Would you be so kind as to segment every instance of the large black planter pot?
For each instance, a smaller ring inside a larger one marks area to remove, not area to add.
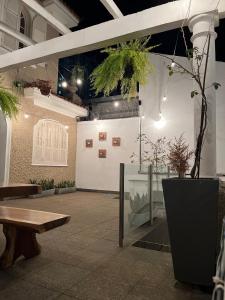
[[[218,206],[219,179],[186,179],[172,178],[162,180],[165,203],[169,232],[175,277],[176,280],[186,283],[208,286],[212,285],[212,278],[215,274],[216,263],[217,239],[217,224],[218,214],[217,210]]]

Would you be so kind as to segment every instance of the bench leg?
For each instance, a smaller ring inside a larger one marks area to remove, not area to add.
[[[12,225],[4,224],[3,227],[3,231],[6,238],[6,246],[4,251],[0,259],[0,264],[2,268],[7,268],[11,266],[12,266],[16,259],[22,255],[26,258],[30,258],[40,254],[41,250],[41,248],[37,241],[35,232],[25,230]]]

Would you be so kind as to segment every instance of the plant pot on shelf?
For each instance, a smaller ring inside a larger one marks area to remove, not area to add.
[[[38,194],[30,195],[29,194],[29,198],[33,198],[32,199],[44,197],[51,196],[55,194],[55,189],[50,189],[48,190],[42,190],[42,192]]]
[[[64,188],[56,188],[55,190],[55,194],[63,194],[76,192],[76,187],[66,187]]]
[[[175,279],[181,282],[206,286],[210,286],[213,284],[212,279],[215,274],[216,264],[217,245],[218,215],[218,203],[219,179],[186,179],[172,178],[162,180],[169,232]]]

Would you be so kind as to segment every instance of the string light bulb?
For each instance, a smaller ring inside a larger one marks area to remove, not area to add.
[[[164,128],[166,124],[166,121],[161,112],[159,114],[159,120],[154,122],[154,124],[155,128],[160,129]]]
[[[82,85],[82,80],[79,78],[78,77],[76,81],[77,85]]]
[[[68,84],[65,80],[63,81],[62,82],[62,86],[63,88],[67,88]]]
[[[174,62],[171,63],[171,68],[174,68],[176,65],[176,63]]]
[[[28,119],[30,117],[29,114],[25,113],[24,116],[25,119]]]
[[[68,124],[67,126],[66,124],[65,129],[68,130],[69,128]]]
[[[114,104],[115,107],[118,107],[119,106],[119,102],[117,101],[115,101]]]

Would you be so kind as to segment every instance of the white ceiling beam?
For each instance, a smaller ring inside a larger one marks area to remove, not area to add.
[[[33,45],[36,43],[33,40],[21,33],[17,31],[16,31],[4,23],[0,21],[0,31],[1,31],[15,38],[22,43],[27,46]]]
[[[15,51],[11,53],[0,55],[0,71],[5,71],[13,68],[37,64],[52,58],[59,58],[82,53],[102,48],[119,42],[142,37],[148,35],[166,31],[180,27],[187,16],[187,0],[179,0],[145,10],[137,13],[89,27],[85,29],[70,33],[67,35],[63,36]],[[212,7],[205,5],[199,8],[198,13],[202,13],[209,12]],[[225,14],[225,5],[218,7],[220,16],[222,18]],[[192,15],[195,15],[196,11],[192,10]],[[204,0],[205,3],[212,0]],[[191,0],[195,2],[200,0]]]
[[[113,17],[115,19],[122,17],[123,17],[123,15],[121,11],[118,6],[117,6],[113,0],[100,0],[101,2],[105,7],[108,11]]]
[[[34,11],[39,15],[41,16],[50,24],[60,33],[64,35],[65,34],[67,34],[71,32],[72,31],[68,28],[51,14],[42,6],[35,0],[21,0],[25,5]]]

